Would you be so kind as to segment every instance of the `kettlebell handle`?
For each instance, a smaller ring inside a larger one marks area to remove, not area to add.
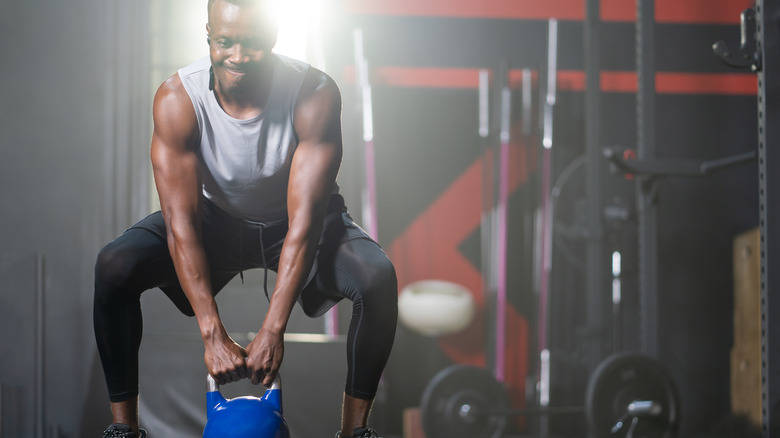
[[[207,374],[207,392],[219,391],[219,385],[210,374]],[[274,390],[281,389],[281,379],[279,373],[277,373],[270,387],[266,387],[267,390]]]

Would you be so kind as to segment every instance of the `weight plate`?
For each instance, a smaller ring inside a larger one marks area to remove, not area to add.
[[[637,401],[655,402],[660,409],[657,413],[638,416],[632,438],[673,438],[678,430],[680,419],[680,404],[678,392],[668,372],[654,358],[634,353],[620,353],[608,357],[597,366],[590,378],[587,387],[585,404],[588,423],[591,432],[595,438],[618,438],[626,436],[631,426],[632,416],[626,414],[630,403]],[[621,420],[623,425],[616,432],[611,431]]]
[[[427,438],[500,438],[506,424],[506,416],[490,412],[496,410],[505,410],[508,405],[505,389],[490,373],[477,367],[461,365],[452,365],[436,374],[424,390],[421,401],[421,413],[422,425]]]

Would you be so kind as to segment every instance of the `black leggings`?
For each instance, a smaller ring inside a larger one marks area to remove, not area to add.
[[[359,228],[344,230],[354,225],[342,205],[329,211],[310,281],[301,293],[299,302],[307,316],[318,316],[342,299],[347,298],[353,302],[353,311],[347,339],[347,378],[345,393],[353,397],[369,400],[373,398],[393,344],[397,317],[397,283],[394,268],[377,244],[364,236]],[[142,337],[141,292],[159,286],[185,314],[192,315],[192,310],[178,282],[164,235],[164,223],[159,211],[128,230],[101,250],[98,256],[95,271],[94,325],[96,338],[111,401],[118,402],[135,397],[138,393],[138,351]],[[203,237],[211,272],[212,287],[215,294],[242,269],[263,267],[275,270],[287,225],[267,227],[230,218],[211,204],[204,208]]]

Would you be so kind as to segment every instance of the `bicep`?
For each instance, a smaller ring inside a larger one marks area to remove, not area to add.
[[[342,156],[341,115],[341,102],[338,89],[331,79],[326,76],[315,77],[307,84],[309,88],[304,90],[308,94],[299,102],[295,115],[295,126],[299,139],[299,143],[293,158],[288,196],[288,208],[292,215],[298,207],[315,209],[314,214],[324,209],[334,188]]]
[[[196,213],[199,200],[199,183],[197,159],[194,148],[197,131],[196,116],[187,96],[181,96],[178,89],[158,91],[154,104],[154,127],[151,146],[151,157],[155,181],[163,213],[167,221],[176,213]]]

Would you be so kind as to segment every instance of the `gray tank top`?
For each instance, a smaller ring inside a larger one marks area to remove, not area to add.
[[[270,94],[266,106],[261,114],[251,119],[241,120],[230,117],[220,106],[213,92],[209,90],[209,71],[211,64],[207,56],[179,70],[178,74],[194,105],[199,127],[199,160],[204,196],[233,216],[259,222],[276,222],[287,218],[286,198],[292,158],[298,143],[293,124],[293,115],[297,98],[305,76],[309,68],[309,64],[279,55],[273,55],[274,75]]]

